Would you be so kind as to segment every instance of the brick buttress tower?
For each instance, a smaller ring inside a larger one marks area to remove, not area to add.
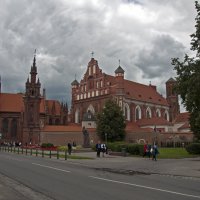
[[[176,81],[172,78],[170,78],[166,83],[166,98],[168,103],[170,107],[169,110],[169,114],[170,122],[174,121],[176,117],[180,112],[180,107],[178,99],[178,95],[175,90]]]
[[[28,78],[26,84],[26,89],[24,97],[23,96],[25,109],[24,112],[24,118],[23,137],[23,144],[27,143],[30,144],[39,144],[40,142],[40,115],[40,107],[41,97],[42,99],[40,92],[41,85],[38,77],[37,82],[36,80],[37,72],[36,59],[36,55],[34,55],[33,64],[31,67],[30,76],[30,80],[28,76]]]

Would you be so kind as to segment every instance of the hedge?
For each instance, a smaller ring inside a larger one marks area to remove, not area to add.
[[[200,154],[200,143],[192,143],[188,145],[185,147],[185,148],[188,153],[193,154]]]

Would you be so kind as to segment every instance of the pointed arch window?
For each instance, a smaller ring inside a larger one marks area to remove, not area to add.
[[[160,109],[157,109],[156,112],[156,117],[161,117],[161,113]]]
[[[8,128],[9,122],[7,118],[4,118],[2,122],[2,131],[3,137],[7,137],[6,136],[8,132]]]
[[[165,109],[164,117],[168,122],[169,120],[169,112],[166,110]]]
[[[136,106],[135,111],[135,121],[139,120],[140,118],[141,120],[141,110],[140,106]]]
[[[126,120],[130,121],[130,108],[128,104],[126,103],[125,102],[124,109],[124,115]]]
[[[13,138],[13,139],[17,137],[17,120],[16,119],[12,119],[11,124],[11,138]]]
[[[146,118],[148,119],[152,118],[152,113],[150,107],[148,107],[146,111]]]
[[[55,121],[55,125],[60,125],[60,119],[56,119]]]

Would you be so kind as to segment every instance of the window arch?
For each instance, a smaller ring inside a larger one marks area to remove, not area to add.
[[[168,110],[165,110],[164,117],[168,122],[169,120],[169,114]]]
[[[55,125],[59,125],[60,123],[60,119],[56,119],[55,121]]]
[[[90,104],[87,109],[87,113],[89,111],[93,114],[95,114],[95,110],[92,104]]]
[[[128,104],[126,103],[125,102],[124,109],[124,115],[126,120],[130,121],[130,108]]]
[[[141,109],[139,105],[137,105],[135,109],[135,121],[139,120],[140,118],[141,120]]]
[[[160,109],[157,109],[156,112],[156,117],[161,117],[161,113]]]
[[[75,113],[75,123],[80,123],[79,120],[80,116],[80,112],[78,108]]]
[[[8,126],[9,122],[7,118],[4,118],[2,122],[2,133],[5,138],[8,132]]]
[[[146,118],[150,119],[151,117],[152,119],[152,113],[150,108],[149,106],[146,110]]]
[[[52,125],[53,123],[53,121],[51,117],[49,120],[49,125]]]
[[[11,136],[12,138],[16,138],[17,136],[17,120],[16,119],[12,119],[11,124]]]

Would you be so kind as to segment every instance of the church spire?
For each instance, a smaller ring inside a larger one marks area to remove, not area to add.
[[[36,48],[34,54],[33,64],[31,68],[31,73],[30,71],[31,77],[31,83],[36,83],[37,68],[36,63]]]

